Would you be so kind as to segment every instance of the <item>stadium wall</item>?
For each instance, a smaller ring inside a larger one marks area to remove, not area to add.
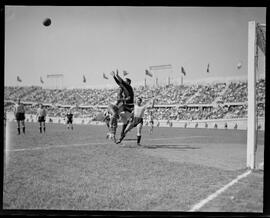
[[[154,120],[154,125],[156,128],[159,124],[160,127],[169,127],[192,128],[198,128],[221,129],[232,129],[247,130],[247,118],[239,118],[235,119],[222,119],[216,120],[218,119],[208,120],[183,120],[179,121],[171,120],[173,121],[163,120]],[[105,125],[104,122],[97,121],[93,121],[92,122],[90,118],[74,118],[73,121],[74,124],[78,124],[99,125]],[[52,122],[52,123],[56,123],[65,124],[65,120],[63,118],[59,117],[47,117],[46,120],[47,123]],[[259,117],[258,120],[258,126],[260,130],[264,130],[265,118],[263,117]],[[37,121],[33,115],[31,119],[31,115],[27,114],[26,115],[26,122],[37,122]],[[14,114],[12,113],[7,113],[7,120],[10,121],[15,121]],[[145,120],[144,125],[148,125],[148,120]]]

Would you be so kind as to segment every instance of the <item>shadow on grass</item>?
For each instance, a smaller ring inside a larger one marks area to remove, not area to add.
[[[182,150],[191,149],[200,149],[200,147],[196,147],[188,145],[172,145],[160,144],[158,145],[144,145],[142,146],[143,148],[154,149],[166,148],[167,149],[184,149]]]
[[[128,138],[126,139],[122,140],[124,141],[136,141],[138,139],[134,138]]]
[[[125,144],[125,141],[136,141],[136,139],[126,139],[128,140],[123,140],[123,141],[120,146],[122,147],[131,148],[137,148],[154,149],[179,149],[183,150],[192,149],[200,149],[200,147],[196,147],[189,145],[180,145],[174,144],[176,145],[169,144],[171,145],[166,144],[150,145],[145,145],[143,144],[139,146],[135,144]]]

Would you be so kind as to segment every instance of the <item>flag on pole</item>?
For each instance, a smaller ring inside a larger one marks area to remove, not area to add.
[[[125,70],[123,70],[123,76],[129,75],[127,74],[129,73]]]
[[[21,78],[18,76],[17,75],[17,80],[18,82],[22,82]]]
[[[210,71],[210,65],[208,63],[207,68],[207,73],[211,72]]]
[[[108,79],[108,77],[104,74],[106,73],[103,73],[103,77],[104,79]]]
[[[83,83],[86,83],[86,78],[84,74],[83,77]]]
[[[185,76],[186,76],[186,72],[184,68],[182,66],[181,69],[181,73]]]
[[[44,82],[42,78],[43,77],[40,77],[40,81],[43,85]]]
[[[145,70],[145,74],[148,76],[152,77],[153,75],[149,70]]]

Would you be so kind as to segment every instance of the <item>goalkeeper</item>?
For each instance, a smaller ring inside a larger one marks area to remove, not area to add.
[[[130,117],[130,113],[133,111],[134,107],[134,92],[132,86],[129,84],[131,84],[131,80],[128,78],[127,77],[125,82],[119,75],[117,69],[116,74],[113,71],[111,74],[113,77],[115,81],[119,86],[120,87],[120,91],[118,94],[116,106],[117,105],[119,109],[119,115],[121,116],[123,123],[121,134],[121,138],[122,137],[126,128],[128,124],[128,118]]]

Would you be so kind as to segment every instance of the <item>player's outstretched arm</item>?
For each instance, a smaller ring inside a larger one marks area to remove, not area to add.
[[[149,107],[153,108],[154,107],[155,101],[156,100],[155,97],[151,99],[145,104],[145,107],[149,108],[147,107]]]
[[[113,70],[110,74],[112,75],[116,83],[121,87],[121,84],[119,80],[114,71]]]
[[[118,68],[116,71],[116,77],[120,84],[127,84],[126,81],[125,81],[120,77],[118,73]]]

